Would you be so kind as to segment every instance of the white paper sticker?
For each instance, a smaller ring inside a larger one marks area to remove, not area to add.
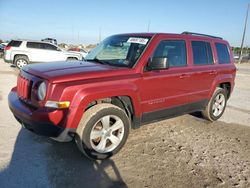
[[[147,38],[140,38],[134,37],[130,37],[127,42],[130,43],[136,43],[146,45],[147,44],[148,40]]]

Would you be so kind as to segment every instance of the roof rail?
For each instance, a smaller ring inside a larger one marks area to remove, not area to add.
[[[181,34],[192,35],[198,36],[202,36],[214,38],[223,39],[223,38],[215,36],[204,34],[191,32],[185,31],[186,32],[182,32]]]

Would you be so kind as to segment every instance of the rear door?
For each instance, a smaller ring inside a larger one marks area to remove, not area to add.
[[[47,53],[45,49],[44,48],[43,43],[37,42],[27,42],[27,45],[26,45],[30,55],[29,60],[32,62],[46,62],[47,58]]]
[[[184,105],[188,102],[187,97],[187,92],[188,90],[190,77],[187,68],[188,62],[187,64],[186,42],[185,40],[175,39],[170,39],[168,38],[163,40],[159,41],[158,45],[154,51],[151,57],[167,57],[169,64],[169,69],[163,70],[144,71],[142,80],[140,85],[141,93],[141,103],[142,109],[144,113],[154,112],[165,109],[169,108],[173,108]],[[160,118],[160,113],[158,113],[156,118]],[[178,110],[186,111],[183,108]],[[178,113],[179,112],[171,111],[174,113]]]
[[[190,86],[190,94],[188,98],[190,103],[197,102],[201,102],[208,99],[211,87],[215,78],[218,73],[216,70],[216,66],[214,60],[215,55],[213,54],[212,47],[212,43],[208,41],[198,40],[192,40],[191,39],[190,44],[192,51],[192,68],[190,72],[190,82],[192,83]]]

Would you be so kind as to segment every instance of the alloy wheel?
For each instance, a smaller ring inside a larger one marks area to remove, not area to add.
[[[113,115],[106,115],[97,121],[95,125],[93,127],[90,134],[90,142],[93,149],[98,152],[103,153],[110,152],[117,148],[118,146],[121,142],[123,138],[124,134],[124,124],[122,120],[117,116]]]
[[[28,64],[27,61],[23,60],[24,59],[21,59],[17,60],[16,64],[19,69],[20,67],[20,69]]]
[[[221,93],[219,94],[215,97],[214,102],[212,108],[212,112],[215,117],[220,116],[223,111],[225,107],[226,100],[224,95]]]

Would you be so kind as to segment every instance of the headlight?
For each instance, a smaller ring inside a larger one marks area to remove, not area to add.
[[[44,100],[46,95],[46,86],[45,82],[43,82],[39,85],[38,90],[38,99],[40,100]]]

